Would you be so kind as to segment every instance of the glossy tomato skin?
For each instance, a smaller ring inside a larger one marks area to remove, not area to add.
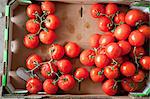
[[[109,64],[110,64],[111,60],[106,56],[108,55],[102,54],[98,54],[97,56],[96,54],[95,61],[95,65],[100,68],[104,68],[105,67]]]
[[[125,19],[126,13],[125,12],[121,12],[114,17],[114,22],[117,24],[125,23]]]
[[[131,45],[134,46],[138,47],[143,45],[145,41],[145,37],[142,33],[137,30],[134,30],[134,32],[133,30],[129,36],[128,40]]]
[[[115,36],[117,40],[126,40],[128,37],[131,31],[131,29],[129,25],[126,24],[122,24],[118,26],[117,27],[114,32],[114,36]]]
[[[132,76],[135,74],[136,70],[136,68],[134,64],[128,61],[127,61],[123,63],[120,68],[120,72],[125,76],[127,77]]]
[[[144,56],[146,53],[145,49],[141,46],[140,47],[136,47],[135,51],[135,55],[138,57]],[[132,49],[130,53],[130,57],[133,58],[134,58],[134,51],[133,53],[134,49]]]
[[[46,27],[49,29],[53,30],[59,27],[60,23],[60,21],[58,17],[54,15],[49,15],[46,17],[45,26]]]
[[[56,77],[56,75],[54,74],[57,73],[58,69],[57,66],[51,63],[45,63],[47,64],[43,64],[41,68],[41,73],[44,78],[48,79],[52,79]],[[53,69],[53,72],[56,72],[54,73],[52,73],[52,72],[51,68]],[[50,66],[51,66],[51,67],[50,67]]]
[[[138,70],[137,74],[136,72],[135,75],[132,76],[132,80],[135,82],[141,82],[145,79],[145,75],[143,71],[142,70]]]
[[[131,50],[131,46],[129,42],[127,41],[121,40],[123,41],[119,41],[118,44],[122,49],[122,55],[124,55],[128,54]]]
[[[87,49],[83,51],[80,55],[80,62],[84,65],[89,66],[93,66],[94,64],[95,52],[93,50]]]
[[[66,59],[62,59],[58,61],[57,64],[59,71],[63,74],[67,74],[71,72],[73,68],[73,67],[70,61]]]
[[[118,10],[119,12],[119,9],[117,5],[118,4],[110,3],[106,5],[106,14],[110,16],[111,16],[117,13]]]
[[[80,68],[82,67],[78,68],[77,68],[74,74],[74,77],[80,81],[87,79],[89,77],[89,73],[87,69],[85,68]]]
[[[50,57],[53,59],[59,60],[60,59],[64,56],[65,52],[64,47],[58,44],[52,44],[48,50]]]
[[[99,41],[100,46],[103,46],[101,47],[108,45],[110,43],[114,42],[115,39],[114,38],[112,35],[111,35],[106,34],[102,35]]]
[[[29,78],[27,82],[26,83],[26,88],[30,93],[35,94],[40,91],[42,90],[42,83],[39,79],[35,78]]]
[[[80,47],[77,43],[73,42],[68,42],[65,46],[65,52],[68,57],[73,58],[77,57],[80,53]]]
[[[141,26],[137,29],[144,35],[145,35],[146,38],[150,38],[150,26],[144,25]]]
[[[101,68],[93,68],[90,72],[90,77],[92,81],[97,83],[102,82],[105,78],[103,71]]]
[[[75,86],[75,81],[73,77],[71,76],[73,75],[67,74],[63,74],[65,75],[61,75],[59,79],[58,84],[59,88],[64,91],[68,91],[74,88]]]
[[[121,65],[125,60],[126,62],[126,57],[118,57],[114,59],[117,63]],[[113,63],[113,60],[112,61]]]
[[[111,79],[107,80],[103,83],[102,88],[102,89],[105,93],[106,94],[112,96],[116,94],[118,89],[117,88],[118,85],[115,86],[115,82],[116,83],[114,79]]]
[[[96,56],[98,54],[105,54],[105,48],[100,48],[102,49],[98,49],[96,52]]]
[[[143,69],[148,70],[150,70],[150,56],[144,56],[139,60],[141,61],[139,61],[141,65],[143,68]]]
[[[29,56],[28,57],[26,60],[26,64],[27,68],[31,70],[31,69],[35,68],[36,64],[38,64],[42,62],[42,60],[41,56],[40,56],[37,54],[33,54]]]
[[[39,40],[38,36],[35,36],[31,34],[27,34],[24,38],[24,42],[23,42],[25,46],[25,47],[33,49],[37,47],[39,44]]]
[[[27,8],[26,12],[28,17],[31,18],[36,18],[35,13],[37,12],[40,16],[42,13],[42,11],[40,6],[36,4],[30,4]]]
[[[42,11],[46,11],[47,15],[52,14],[55,12],[55,4],[54,3],[49,1],[46,1],[41,3],[41,7]]]
[[[41,31],[39,35],[40,41],[44,44],[52,44],[55,40],[57,37],[54,31],[50,30],[46,31]]]
[[[99,46],[99,40],[101,36],[100,34],[94,34],[90,37],[89,42],[91,47],[94,48],[98,48]]]
[[[103,14],[105,14],[105,7],[101,4],[95,3],[97,4],[93,4],[91,7],[91,14],[93,18],[101,18],[99,17]]]

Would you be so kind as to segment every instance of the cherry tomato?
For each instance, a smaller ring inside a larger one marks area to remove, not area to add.
[[[54,15],[49,15],[46,17],[45,26],[46,27],[49,29],[52,29],[53,30],[57,28],[58,28],[59,24],[60,26],[60,21],[58,17]]]
[[[122,24],[118,26],[117,27],[114,32],[114,36],[115,36],[117,40],[123,40],[127,39],[131,31],[131,29],[129,25],[125,24]]]
[[[52,44],[48,50],[50,57],[52,57],[52,59],[54,59],[58,60],[62,58],[64,56],[65,52],[64,47],[58,44]]]
[[[96,54],[95,61],[95,65],[100,68],[104,68],[105,67],[109,64],[110,64],[110,59],[104,54],[98,54],[97,56]]]
[[[35,13],[38,13],[39,15],[39,17],[42,13],[41,7],[39,5],[35,4],[30,4],[27,8],[26,12],[29,18],[36,18]]]
[[[57,64],[59,71],[63,74],[67,74],[71,72],[73,68],[71,62],[69,60],[65,59],[62,59],[58,61]]]
[[[136,57],[138,57],[138,58],[145,55],[146,53],[145,49],[142,47],[136,47],[135,52]],[[130,57],[134,58],[134,50],[132,49],[130,53]]]
[[[103,14],[105,14],[105,7],[101,4],[95,3],[97,4],[93,4],[91,8],[91,14],[93,18],[101,18],[99,17]]]
[[[130,77],[128,76],[133,76],[135,73],[136,72],[136,68],[134,64],[128,61],[127,61],[123,63],[120,68],[120,72],[125,76]]]
[[[126,13],[125,12],[121,12],[114,17],[114,21],[116,24],[120,24],[125,23],[125,19]]]
[[[98,49],[96,52],[96,56],[98,54],[105,54],[105,48],[100,48],[102,49]]]
[[[118,83],[114,81],[116,80],[112,79],[108,79],[110,80],[107,80],[103,83],[102,88],[102,89],[105,93],[106,94],[112,96],[116,94],[118,89],[117,90],[118,85],[114,83]]]
[[[128,40],[131,45],[134,46],[138,47],[143,45],[145,41],[145,36],[137,30],[134,31],[133,30],[129,36]]]
[[[55,7],[54,3],[49,1],[46,1],[41,3],[41,7],[42,11],[46,11],[47,14],[50,15],[48,14],[53,14],[55,11]]]
[[[111,16],[115,14],[119,11],[119,9],[117,5],[118,4],[110,3],[106,5],[106,14],[110,16]]]
[[[106,51],[106,55],[110,58],[112,59],[120,57],[122,53],[122,50],[120,46],[116,43],[111,43],[107,45],[105,51]]]
[[[73,77],[71,76],[73,75],[67,74],[63,74],[65,75],[61,75],[58,82],[58,85],[61,90],[66,91],[70,90],[75,87],[75,81]]]
[[[35,78],[29,78],[27,82],[26,83],[26,89],[31,93],[35,94],[40,91],[42,90],[42,83],[39,79]]]
[[[122,55],[124,55],[128,54],[131,50],[131,46],[129,42],[127,41],[121,40],[123,41],[119,41],[118,44],[122,49]]]
[[[74,77],[80,82],[88,78],[89,74],[89,73],[86,68],[82,68],[80,67],[81,68],[77,68],[74,74]]]
[[[102,35],[99,41],[99,43],[101,46],[105,46],[112,42],[114,42],[115,39],[114,38],[112,35],[107,35],[109,34],[105,35]]]
[[[99,47],[99,40],[101,36],[100,34],[94,34],[90,37],[89,41],[90,45],[92,48],[96,48]]]
[[[126,57],[118,57],[114,59],[117,63],[121,65],[126,59],[124,58]],[[112,62],[113,62],[113,61],[112,60]]]
[[[137,74],[136,72],[135,75],[132,76],[132,80],[135,82],[142,82],[144,80],[145,76],[144,72],[142,70],[138,70]]]
[[[109,31],[110,32],[106,32],[102,35],[107,35],[114,36],[114,34],[113,33]]]
[[[94,64],[95,52],[93,50],[87,49],[83,51],[80,55],[80,62],[84,65],[89,66],[93,66]]]
[[[98,82],[96,83],[101,82],[105,79],[105,77],[103,71],[101,68],[93,68],[90,72],[90,78],[91,78],[93,82]]]
[[[150,38],[150,26],[144,25],[141,26],[137,29],[144,35],[145,35],[146,38]]]
[[[38,36],[35,36],[31,34],[27,34],[24,38],[24,43],[25,47],[30,48],[32,49],[37,47],[39,44],[39,40]]]
[[[141,65],[143,68],[143,69],[148,70],[150,70],[150,56],[144,56],[139,60],[141,61],[139,61]]]
[[[50,30],[46,31],[48,32],[45,31],[41,31],[39,35],[40,41],[44,44],[52,44],[56,38],[57,37],[54,31]]]
[[[54,65],[54,64],[50,63],[43,64],[41,68],[41,73],[43,77],[48,79],[52,79],[56,77],[56,74],[55,73],[57,73],[58,69],[57,66]],[[54,73],[54,72],[56,72]]]
[[[65,46],[65,52],[68,57],[73,58],[77,57],[80,53],[80,49],[79,45],[74,42],[68,42]]]
[[[46,79],[43,84],[43,90],[48,94],[56,94],[57,90],[58,92],[58,87],[57,83],[53,83],[56,82],[52,80],[54,79]]]

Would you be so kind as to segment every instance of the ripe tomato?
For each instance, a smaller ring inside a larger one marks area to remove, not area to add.
[[[131,45],[134,46],[138,47],[143,45],[145,41],[145,37],[142,33],[137,30],[134,31],[133,30],[129,36],[128,40]]]
[[[75,87],[75,81],[73,77],[71,76],[73,75],[67,74],[63,74],[65,75],[61,75],[58,81],[58,85],[61,90],[66,91],[70,90]]]
[[[44,44],[52,44],[56,38],[56,35],[54,31],[50,30],[46,31],[48,32],[44,31],[41,31],[39,35],[40,41]]]
[[[121,12],[114,17],[114,21],[116,24],[120,24],[125,23],[125,19],[126,13],[125,12]]]
[[[125,24],[122,24],[118,26],[117,27],[114,32],[114,36],[115,36],[117,40],[123,40],[127,39],[131,31],[131,29],[129,25]]]
[[[102,35],[107,35],[114,36],[114,34],[113,33],[109,31],[110,32],[106,32]]]
[[[142,67],[146,70],[150,70],[150,56],[144,56],[139,60],[141,61],[139,61]]]
[[[110,59],[104,54],[98,54],[97,56],[96,54],[95,61],[95,65],[100,68],[104,68],[105,67],[109,64],[110,64]]]
[[[106,34],[102,35],[99,41],[99,43],[101,46],[105,46],[112,42],[114,42],[115,39],[114,38],[112,35],[107,35],[109,34],[105,35]]]
[[[49,1],[46,1],[41,3],[41,7],[42,11],[46,11],[47,15],[52,14],[55,12],[55,7],[54,3]]]
[[[132,80],[129,78],[124,78],[123,80],[122,78],[121,84],[124,90],[128,92],[131,92],[136,90],[137,88],[137,83],[136,83]]]
[[[39,44],[39,40],[38,36],[35,36],[31,34],[27,34],[24,38],[24,43],[25,47],[30,48],[32,49],[37,47]]]
[[[120,72],[125,76],[130,77],[128,76],[133,76],[135,73],[136,72],[136,68],[134,64],[128,61],[127,61],[123,63],[120,68]]]
[[[96,55],[99,54],[105,54],[105,48],[100,48],[102,49],[98,49],[96,53]]]
[[[126,61],[126,59],[125,59],[126,57],[119,57],[114,59],[117,63],[121,65],[124,61]],[[112,60],[112,62],[113,62],[113,61]],[[116,63],[115,62],[115,64],[116,64]]]
[[[60,21],[58,17],[54,15],[49,15],[46,17],[45,26],[46,27],[49,29],[50,29],[54,30],[55,29],[60,25]]]
[[[105,7],[101,4],[95,3],[97,4],[93,4],[91,7],[91,14],[93,18],[101,18],[99,17],[103,14],[105,14]]]
[[[109,79],[114,79],[119,77],[119,70],[117,65],[108,65],[110,66],[106,66],[104,69],[104,75]]]
[[[145,49],[142,47],[136,47],[135,51],[135,55],[138,57],[144,56],[146,53]],[[133,58],[134,58],[134,54],[133,50],[134,52],[133,48],[130,53],[130,57]]]
[[[114,83],[118,83],[114,81],[116,80],[112,79],[108,79],[110,80],[107,80],[103,83],[102,88],[102,89],[105,93],[106,94],[111,96],[116,94],[118,89],[117,90],[118,85]]]
[[[39,17],[42,13],[41,7],[39,5],[35,4],[30,4],[27,8],[26,12],[29,18],[36,18],[35,13],[38,13],[39,15]]]
[[[71,62],[69,60],[65,59],[62,59],[58,61],[57,64],[59,71],[63,74],[67,74],[71,72],[73,68]]]
[[[144,25],[141,26],[137,29],[144,35],[145,35],[146,38],[150,38],[150,26]]]
[[[145,76],[144,72],[142,70],[138,70],[137,74],[136,72],[135,75],[132,76],[132,80],[135,82],[142,82],[144,80]]]
[[[77,68],[74,74],[74,76],[78,81],[79,82],[80,82],[88,78],[89,74],[89,73],[86,68]]]
[[[62,58],[64,56],[65,52],[64,47],[58,44],[52,44],[48,50],[50,57],[52,57],[52,59],[54,59],[58,60]]]
[[[93,50],[87,49],[83,51],[80,55],[80,62],[84,65],[89,66],[93,66],[94,64],[95,52]]]
[[[98,25],[100,30],[104,32],[109,32],[107,31],[111,30],[113,25],[111,21],[108,17],[104,16],[101,16],[99,19]]]
[[[56,75],[54,74],[57,73],[58,69],[57,66],[55,66],[54,64],[50,63],[43,64],[41,68],[41,73],[44,78],[51,79],[55,78]],[[55,73],[54,73],[55,72]]]
[[[26,83],[26,89],[31,93],[35,94],[40,91],[42,90],[42,83],[39,79],[35,78],[29,78],[27,82]]]
[[[26,23],[26,29],[29,33],[33,34],[37,33],[40,29],[40,23],[34,19],[29,19]]]
[[[107,45],[105,51],[106,51],[106,55],[110,58],[112,59],[120,57],[122,53],[122,50],[120,46],[116,43],[111,43]]]
[[[36,67],[36,65],[42,62],[42,60],[41,56],[40,56],[37,54],[33,54],[29,56],[26,60],[26,64],[27,68],[31,70]]]
[[[58,92],[58,87],[57,83],[53,83],[56,82],[52,80],[54,79],[46,79],[43,84],[43,90],[48,94],[56,94],[57,90]]]
[[[101,36],[100,34],[94,34],[90,37],[89,41],[90,45],[92,48],[96,48],[99,47],[99,40]]]
[[[110,3],[106,5],[106,14],[110,16],[111,16],[117,13],[118,10],[119,12],[119,9],[117,5],[118,4]]]
[[[124,55],[128,54],[131,50],[131,46],[129,42],[127,41],[121,40],[123,41],[119,41],[118,44],[122,49],[122,55]]]
[[[103,71],[101,68],[93,68],[90,72],[90,77],[93,82],[98,82],[96,83],[101,82],[105,79],[105,77]]]

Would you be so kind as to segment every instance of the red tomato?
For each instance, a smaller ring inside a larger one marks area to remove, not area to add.
[[[55,29],[60,25],[60,21],[58,17],[54,15],[49,15],[46,17],[45,26],[46,27],[49,29],[50,29],[54,30]]]
[[[35,78],[29,78],[27,82],[26,83],[26,89],[31,93],[35,94],[40,91],[42,90],[42,83],[39,79]]]
[[[123,40],[127,39],[131,31],[131,29],[129,25],[125,24],[122,24],[118,26],[117,27],[114,32],[114,36],[115,36],[117,40]]]
[[[114,17],[114,22],[117,24],[125,23],[125,19],[126,13],[125,12],[121,12]]]
[[[141,61],[139,61],[142,67],[146,70],[150,70],[150,56],[144,56],[139,60]]]
[[[129,42],[127,41],[126,41],[122,40],[124,41],[119,41],[118,44],[122,49],[122,55],[124,55],[128,54],[131,50],[131,46]]]
[[[89,41],[90,45],[92,48],[96,48],[99,47],[99,40],[101,36],[100,34],[94,34],[90,37]]]
[[[103,71],[101,68],[93,68],[90,72],[90,78],[91,78],[93,82],[98,82],[96,83],[101,82],[105,79],[105,77]]]
[[[53,14],[55,11],[55,7],[54,3],[49,1],[46,1],[41,3],[41,7],[42,11],[46,11],[47,14],[50,15],[48,14]]]
[[[80,49],[79,45],[74,42],[68,42],[65,46],[65,52],[68,57],[73,58],[77,57],[80,53]]]
[[[138,47],[143,45],[145,41],[145,37],[142,33],[137,30],[134,31],[133,30],[129,36],[128,40],[131,45],[134,46]]]
[[[125,76],[130,77],[128,76],[133,76],[135,73],[136,72],[136,68],[134,64],[128,61],[127,61],[123,63],[120,68],[120,72]]]
[[[118,4],[110,3],[106,5],[106,14],[110,16],[111,16],[115,14],[119,11],[119,9],[117,5]]]
[[[61,75],[58,82],[58,85],[61,90],[66,91],[70,90],[75,87],[75,81],[73,77],[71,76],[73,75],[67,74],[63,75]]]
[[[96,3],[98,4],[93,4],[91,7],[91,14],[93,18],[101,18],[99,17],[103,14],[105,14],[105,7],[101,4],[100,4]]]
[[[93,50],[87,49],[83,51],[80,55],[80,62],[84,65],[89,66],[93,66],[94,64],[95,52]]]
[[[132,92],[136,90],[137,88],[137,83],[136,83],[132,80],[129,78],[124,78],[123,80],[122,78],[121,84],[124,90],[128,92]]]
[[[110,80],[107,80],[103,83],[102,88],[102,89],[105,93],[106,94],[112,96],[116,94],[118,89],[116,88],[119,86],[114,83],[118,83],[114,81],[116,80],[112,79],[108,79]]]
[[[40,6],[36,4],[30,4],[27,8],[26,12],[29,18],[36,18],[35,13],[38,13],[40,16],[42,13],[42,11]]]
[[[42,62],[42,60],[41,56],[40,56],[37,54],[33,54],[29,56],[26,60],[26,64],[27,68],[31,70],[32,69],[36,67],[36,65]]]
[[[57,64],[59,71],[63,74],[67,74],[71,72],[73,68],[71,62],[69,60],[65,59],[62,59],[58,61]]]
[[[42,65],[42,67],[41,67],[41,73],[44,78],[51,79],[55,78],[56,75],[54,74],[57,73],[58,69],[57,66],[55,66],[54,64],[51,63],[46,63],[46,64]],[[55,73],[54,73],[55,72]]]
[[[137,74],[136,72],[135,75],[132,76],[132,80],[135,82],[142,82],[144,80],[145,76],[144,72],[142,70],[138,70]]]
[[[126,59],[124,58],[126,57],[119,57],[114,59],[117,63],[121,65]]]
[[[137,29],[144,35],[145,35],[146,38],[150,38],[150,26],[144,25],[141,26]]]
[[[101,46],[105,46],[112,42],[114,42],[115,39],[114,38],[112,35],[107,35],[109,34],[105,35],[102,35],[99,41],[99,43]]]
[[[146,53],[145,49],[142,47],[136,47],[135,51],[135,55],[138,57],[144,56]],[[134,55],[133,48],[130,54],[130,57],[134,58]]]
[[[89,74],[89,73],[86,68],[77,68],[74,74],[74,76],[78,81],[79,82],[80,82],[88,78]]]
[[[40,41],[44,44],[52,44],[56,38],[57,37],[54,31],[50,30],[46,31],[48,32],[45,31],[41,31],[39,35]]]
[[[95,65],[100,68],[104,68],[105,67],[109,64],[110,64],[110,59],[104,54],[98,54],[97,56],[96,54],[95,61]]]
[[[105,48],[100,48],[102,49],[98,49],[96,53],[96,55],[99,54],[105,54]]]
[[[120,46],[116,43],[111,43],[107,45],[105,51],[106,51],[106,55],[110,58],[112,59],[120,57],[122,53],[122,50]]]
[[[65,52],[64,47],[58,44],[52,44],[48,50],[50,57],[52,57],[54,59],[58,60],[62,58],[64,56]]]
[[[27,34],[24,38],[24,43],[25,47],[30,48],[32,49],[37,47],[39,44],[39,40],[38,36],[35,36],[31,34]]]
[[[100,30],[104,32],[109,32],[107,31],[111,30],[113,25],[111,21],[108,17],[104,16],[101,16],[99,19],[98,26]]]
[[[48,94],[56,94],[57,90],[58,92],[58,87],[57,83],[54,83],[53,79],[46,79],[43,84],[43,90]]]

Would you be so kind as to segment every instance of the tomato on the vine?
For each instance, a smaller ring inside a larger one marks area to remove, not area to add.
[[[132,80],[135,82],[141,82],[145,79],[145,75],[143,71],[142,70],[138,70],[137,74],[136,72],[135,75],[132,76]]]
[[[140,47],[136,47],[135,51],[134,53],[134,49],[132,49],[130,53],[130,57],[132,58],[136,57],[133,55],[135,54],[137,58],[138,57],[139,59],[140,57],[145,55],[146,53],[145,49],[141,46]]]
[[[119,11],[119,9],[117,5],[118,4],[110,3],[106,5],[106,14],[110,16],[111,16],[115,14]]]
[[[139,60],[141,61],[139,61],[141,65],[143,68],[143,69],[148,70],[150,70],[150,56],[144,56]]]
[[[115,40],[113,36],[109,34],[105,34],[101,36],[99,40],[100,47],[101,45],[102,47],[108,45],[110,43],[114,42],[114,40]]]
[[[122,55],[124,55],[128,54],[131,50],[131,46],[129,42],[127,41],[121,40],[123,41],[119,41],[118,44],[122,49]]]
[[[82,68],[77,68],[74,74],[74,76],[78,81],[79,82],[80,82],[88,78],[89,74],[88,70],[85,68],[84,68],[80,67]]]
[[[141,26],[137,29],[144,35],[145,35],[146,38],[150,38],[150,26],[144,25]]]
[[[41,3],[41,7],[42,11],[44,11],[48,14],[46,15],[53,14],[55,11],[55,4],[54,3],[49,1],[46,1]]]
[[[125,12],[121,12],[114,17],[114,22],[117,24],[121,24],[125,23],[125,19],[126,13]]]
[[[101,36],[100,34],[94,34],[90,37],[89,42],[91,47],[94,48],[98,48],[99,46],[99,40]]]

